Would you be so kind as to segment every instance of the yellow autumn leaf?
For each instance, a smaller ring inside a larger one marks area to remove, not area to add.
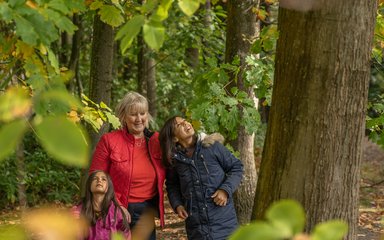
[[[68,114],[67,112],[67,116],[69,120],[75,123],[79,122],[80,120],[80,119],[77,112],[73,110],[71,110]]]
[[[34,53],[34,48],[27,44],[19,40],[16,44],[16,56],[21,57],[25,59],[27,59],[31,57]]]
[[[17,118],[25,117],[30,113],[32,106],[32,102],[30,98],[27,90],[19,87],[11,87],[2,95],[0,95],[0,121],[4,121],[6,122],[11,121]]]

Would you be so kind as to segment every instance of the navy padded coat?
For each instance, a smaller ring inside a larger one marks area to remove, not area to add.
[[[212,145],[205,147],[199,139],[196,144],[196,148],[191,158],[187,157],[183,152],[175,152],[172,157],[173,163],[172,167],[167,170],[166,182],[166,186],[170,203],[174,210],[180,205],[184,206],[189,215],[185,222],[188,239],[205,240],[214,240],[227,239],[229,236],[238,226],[237,218],[233,202],[232,195],[241,181],[243,173],[243,164],[226,148],[220,143],[216,141]],[[217,206],[211,197],[217,189],[224,189],[228,194],[227,206]]]

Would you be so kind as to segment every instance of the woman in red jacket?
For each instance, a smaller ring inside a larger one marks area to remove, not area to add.
[[[161,160],[161,151],[157,132],[153,132],[148,129],[148,124],[150,117],[148,110],[148,102],[146,98],[135,92],[130,92],[125,95],[116,108],[116,113],[121,123],[121,129],[108,133],[104,134],[98,143],[94,152],[89,172],[97,170],[102,170],[108,173],[111,177],[115,191],[116,197],[122,206],[128,209],[131,219],[130,227],[144,228],[149,226],[140,226],[139,220],[141,215],[150,209],[155,209],[159,216],[161,226],[164,226],[164,220],[163,187],[165,176],[165,170],[162,165]],[[156,239],[155,229],[153,229],[150,240]]]

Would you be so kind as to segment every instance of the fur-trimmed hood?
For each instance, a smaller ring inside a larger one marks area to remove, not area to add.
[[[208,147],[214,144],[216,141],[222,144],[224,144],[225,139],[224,138],[220,133],[214,133],[207,135],[209,134],[204,133],[200,133],[198,136],[198,137],[202,142],[203,147],[207,148]]]

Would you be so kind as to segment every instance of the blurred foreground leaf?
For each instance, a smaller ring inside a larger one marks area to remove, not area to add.
[[[266,213],[266,217],[276,229],[276,230],[280,232],[284,238],[291,237],[294,235],[303,231],[305,224],[305,214],[304,210],[300,204],[296,201],[292,200],[282,200],[271,205],[271,206]]]
[[[72,165],[80,167],[86,166],[88,162],[88,147],[86,138],[83,131],[81,127],[75,124],[66,118],[62,116],[57,117],[53,116],[44,118],[40,123],[36,125],[36,129],[39,140],[46,151],[51,155],[57,160],[67,165]]]
[[[7,225],[5,226],[0,226],[0,240],[23,240],[27,239],[27,237],[25,233],[23,228],[19,225]]]
[[[348,231],[348,225],[345,223],[341,221],[337,220],[333,220],[328,222],[322,223],[316,226],[311,236],[311,240],[337,240],[342,239],[342,238]]]
[[[4,124],[0,129],[0,161],[2,160],[12,153],[19,143],[27,127],[26,122],[23,118],[22,120],[15,121],[7,124]]]
[[[88,226],[85,220],[81,219],[77,219],[71,214],[69,210],[62,209],[58,209],[55,207],[44,207],[44,208],[32,210],[28,212],[23,216],[22,223],[31,239],[36,239],[73,240],[77,240],[84,232],[88,232]]]

